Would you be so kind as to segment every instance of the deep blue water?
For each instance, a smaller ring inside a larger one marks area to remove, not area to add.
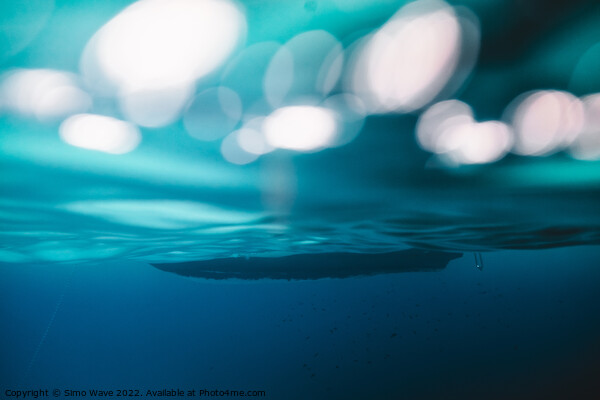
[[[166,273],[142,262],[111,262],[76,266],[6,265],[1,266],[2,315],[0,388],[50,388],[70,389],[197,389],[264,390],[269,399],[349,399],[360,398],[405,399],[514,398],[594,398],[598,391],[597,360],[600,355],[600,272],[598,264],[599,247],[571,247],[539,251],[500,251],[483,254],[484,269],[475,268],[473,253],[466,253],[440,271],[395,273],[366,277],[306,281],[268,280],[203,280]]]

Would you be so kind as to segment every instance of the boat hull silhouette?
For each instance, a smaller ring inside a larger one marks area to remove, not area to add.
[[[218,280],[231,279],[254,280],[260,279],[297,280],[312,280],[330,278],[345,278],[393,273],[410,272],[433,271],[444,269],[451,260],[461,257],[463,253],[410,249],[396,252],[373,254],[345,253],[302,254],[279,257],[238,257],[199,261],[151,264],[160,270],[183,276]]]

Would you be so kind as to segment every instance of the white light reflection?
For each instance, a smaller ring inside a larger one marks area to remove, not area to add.
[[[141,136],[139,131],[135,125],[107,116],[88,114],[79,114],[68,118],[60,126],[59,131],[61,139],[72,146],[114,154],[123,154],[132,151],[137,147],[141,140]]]
[[[440,139],[440,147],[446,149],[443,155],[449,157],[451,161],[460,164],[483,164],[495,162],[504,157],[509,150],[512,144],[512,132],[508,125],[498,121],[487,121],[479,123],[475,122],[469,123],[458,124],[449,129],[446,129]]]
[[[445,151],[441,147],[440,140],[446,129],[452,128],[453,126],[473,122],[474,120],[473,112],[470,106],[457,100],[449,100],[434,104],[423,113],[420,116],[417,126],[417,139],[421,147],[425,150],[432,152],[441,153]]]
[[[75,75],[66,72],[47,69],[18,69],[7,73],[0,84],[0,101],[7,110],[26,116],[32,116],[42,121],[64,118],[66,116],[86,111],[91,107],[92,103],[90,96],[78,87]]]
[[[102,96],[118,96],[121,110],[126,118],[137,124],[148,127],[162,127],[178,119],[193,93],[196,80],[212,72],[224,62],[245,35],[246,23],[244,16],[234,4],[227,0],[141,0],[129,6],[101,28],[88,43],[81,57],[80,68],[88,86]]]
[[[442,160],[454,165],[469,164],[483,164],[497,161],[506,155],[513,143],[513,133],[509,126],[499,121],[488,121],[479,123],[474,120],[472,109],[466,104],[456,100],[450,100],[435,104],[422,114],[417,124],[417,139],[421,147],[426,150],[438,154]]]
[[[331,143],[335,136],[337,131],[336,122],[337,118],[334,112],[326,108],[311,106],[292,106],[280,108],[276,110],[266,118],[263,124],[263,130],[269,144],[275,147],[303,151],[312,151],[325,147]]]
[[[582,98],[585,112],[585,123],[583,128],[577,138],[570,144],[569,152],[574,158],[582,160],[600,160],[600,94],[593,94]]]
[[[523,155],[547,155],[566,147],[575,139],[583,127],[584,121],[584,111],[582,102],[570,93],[559,91],[550,90],[546,91],[538,91],[520,96],[509,105],[505,114],[506,119],[511,120],[516,134],[516,139],[513,152]]]
[[[357,59],[352,72],[352,90],[364,99],[372,112],[387,112],[391,111],[408,112],[421,108],[434,99],[446,86],[456,71],[461,57],[463,34],[459,20],[452,7],[442,1],[434,0],[420,0],[405,6],[378,31],[359,46]]]
[[[99,72],[119,88],[129,90],[152,89],[183,85],[207,74],[219,66],[233,50],[245,32],[246,25],[244,16],[234,4],[225,0],[141,0],[129,6],[100,29],[88,44],[90,48],[85,54],[82,63],[83,72],[93,82]]]

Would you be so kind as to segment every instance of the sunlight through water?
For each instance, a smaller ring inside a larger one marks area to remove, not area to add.
[[[325,108],[309,106],[291,106],[278,109],[266,118],[263,127],[268,143],[275,147],[303,151],[312,151],[327,146],[334,137],[337,129],[336,123],[335,113]]]
[[[393,111],[398,112],[408,112],[421,108],[430,102],[444,89],[455,72],[461,57],[463,34],[459,20],[453,8],[444,2],[435,0],[421,0],[409,4],[402,8],[379,30],[367,38],[365,43],[357,50],[358,58],[352,72],[352,86],[354,91],[366,101],[371,111],[376,113]]]
[[[451,165],[492,163],[504,157],[511,148],[513,141],[513,134],[511,129],[507,124],[497,121],[475,122],[472,109],[466,104],[456,100],[448,100],[434,105],[422,114],[418,122],[417,131],[417,138],[421,147],[425,150],[439,154],[442,160]]]
[[[66,119],[60,126],[59,130],[61,138],[67,143],[73,146],[115,154],[122,154],[127,153],[135,149],[140,142],[141,138],[140,132],[135,125],[106,116],[87,114],[79,114]]]
[[[583,127],[584,121],[584,107],[580,100],[568,92],[553,91],[539,91],[524,94],[513,101],[508,107],[506,113],[512,121],[516,134],[516,141],[513,151],[518,154],[525,155],[546,155],[562,149],[569,145],[577,136]]]
[[[56,120],[73,114],[87,111],[92,105],[91,97],[79,87],[77,77],[73,74],[61,71],[46,69],[15,69],[3,75],[0,82],[0,104],[12,111],[22,115],[34,117],[41,121]]]

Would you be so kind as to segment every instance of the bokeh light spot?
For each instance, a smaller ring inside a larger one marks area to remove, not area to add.
[[[234,4],[226,0],[141,0],[129,6],[100,29],[88,44],[90,51],[85,52],[81,65],[84,73],[90,82],[110,80],[117,88],[130,90],[153,89],[184,85],[211,72],[222,64],[245,34],[246,24],[244,16]]]
[[[329,109],[311,106],[292,106],[280,108],[276,110],[264,120],[263,127],[267,140],[272,146],[280,148],[302,151],[310,151],[322,148],[328,145],[335,136],[337,130],[335,113]]]
[[[420,116],[417,126],[417,139],[421,147],[425,150],[435,153],[440,156],[442,160],[451,165],[474,164],[485,164],[497,161],[506,155],[513,143],[513,134],[511,129],[507,124],[497,121],[475,122],[471,107],[466,104],[456,100],[448,100],[433,105]]]
[[[59,129],[60,137],[67,143],[73,146],[115,154],[123,154],[132,151],[137,147],[141,140],[141,136],[139,131],[135,125],[111,117],[91,114],[80,114],[69,117],[61,124]]]
[[[432,0],[421,0],[409,4],[401,9],[377,32],[370,37],[360,48],[357,62],[353,68],[352,86],[354,91],[365,100],[372,112],[408,112],[421,108],[434,99],[444,88],[454,73],[460,61],[462,36],[460,23],[452,7],[442,1]]]
[[[516,139],[513,151],[518,154],[525,155],[546,155],[562,149],[570,144],[577,136],[583,127],[584,121],[584,110],[581,101],[571,94],[566,92],[548,90],[524,94],[513,101],[507,108],[506,119],[511,120],[516,134]]]
[[[91,107],[92,101],[89,95],[78,86],[76,76],[67,72],[47,69],[16,69],[4,75],[0,84],[0,103],[10,111],[25,116],[31,116],[43,121],[63,118],[69,115],[86,111]]]

